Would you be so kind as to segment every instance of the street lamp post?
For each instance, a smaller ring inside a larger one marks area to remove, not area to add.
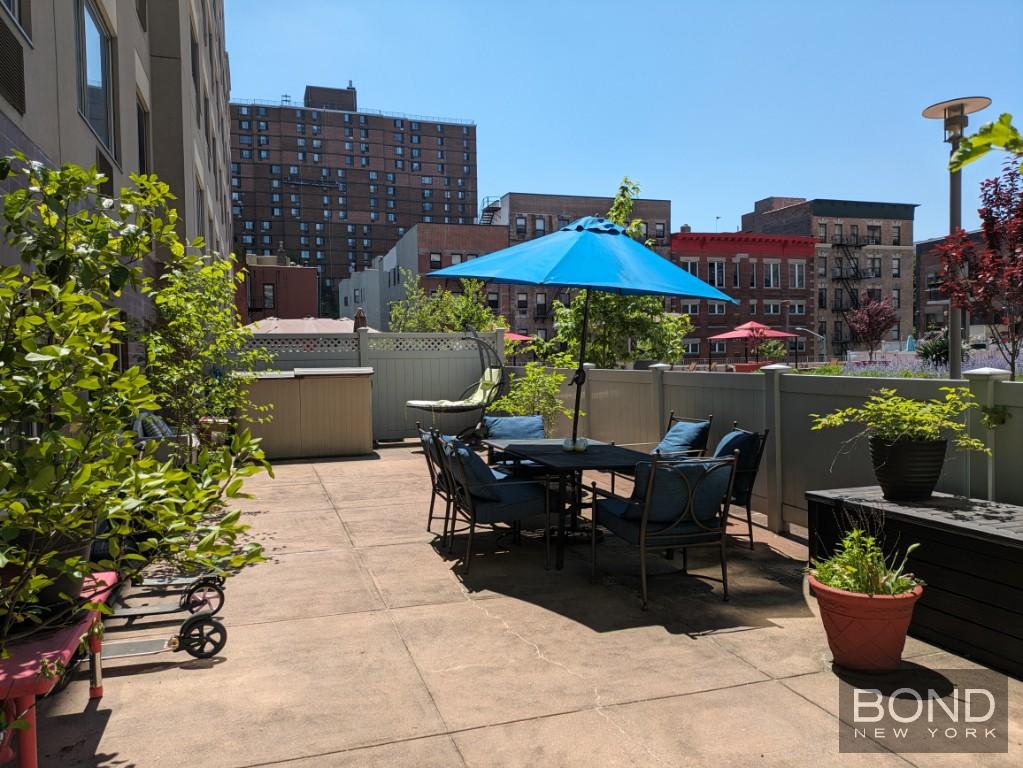
[[[823,335],[813,331],[805,327],[795,327],[795,330],[807,333],[818,339],[822,342],[822,351],[824,359],[827,360],[828,355],[827,344],[827,338]]]
[[[984,97],[965,97],[937,103],[926,108],[922,113],[925,118],[943,120],[945,142],[950,144],[950,154],[954,154],[958,147],[968,124],[968,115],[983,109],[990,105],[991,99]],[[949,376],[953,379],[961,379],[962,347],[962,311],[949,306],[948,321],[949,347]],[[953,232],[961,227],[961,176],[959,171],[950,171],[949,214],[949,232]]]

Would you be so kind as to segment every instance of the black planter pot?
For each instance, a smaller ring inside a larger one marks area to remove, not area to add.
[[[878,437],[870,437],[869,444],[871,458],[876,477],[886,499],[894,501],[917,501],[929,499],[936,485],[943,466],[948,440],[920,441],[900,439],[891,444]]]

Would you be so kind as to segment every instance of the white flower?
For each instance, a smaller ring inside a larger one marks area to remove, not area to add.
[[[113,200],[110,198],[103,198],[102,203],[102,207],[105,209],[109,209],[113,207]]]

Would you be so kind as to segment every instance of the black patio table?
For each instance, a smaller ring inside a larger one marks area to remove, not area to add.
[[[510,458],[532,462],[558,478],[558,531],[556,557],[556,569],[563,569],[566,536],[565,527],[565,500],[566,481],[569,476],[588,470],[607,471],[619,471],[632,470],[638,462],[650,461],[651,455],[627,448],[597,441],[589,441],[588,450],[581,452],[566,451],[560,438],[540,439],[486,439],[481,442],[495,450],[508,454]]]

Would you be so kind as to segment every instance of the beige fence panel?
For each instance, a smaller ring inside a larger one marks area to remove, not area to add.
[[[651,446],[659,440],[660,420],[657,405],[657,396],[652,386],[652,371],[605,370],[593,369],[587,375],[584,409],[587,413],[585,436],[598,440],[642,448],[647,445]]]
[[[995,478],[994,499],[1012,504],[1023,505],[1023,381],[1001,381],[995,384],[995,403],[1005,407],[1006,421],[992,430],[994,446],[994,472]]]

